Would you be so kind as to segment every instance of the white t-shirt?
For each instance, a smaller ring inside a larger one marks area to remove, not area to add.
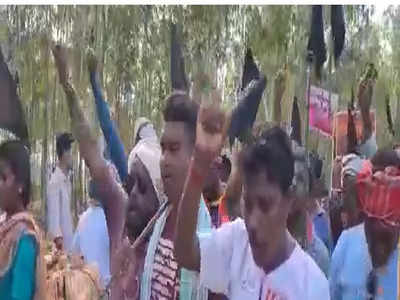
[[[47,200],[48,210],[47,214],[48,220],[48,233],[51,240],[57,237],[63,237],[64,249],[68,252],[70,252],[72,247],[73,233],[73,225],[71,207],[71,197],[72,189],[69,176],[66,176],[60,168],[57,166],[52,176],[47,187]]]
[[[330,300],[328,281],[314,261],[297,245],[288,259],[271,273],[267,274],[255,264],[248,239],[248,234],[243,219],[237,219],[236,221],[225,224],[220,228],[199,236],[201,255],[200,279],[202,284],[213,292],[225,294],[231,300],[316,300]]]
[[[110,244],[105,215],[101,206],[90,206],[81,216],[73,240],[73,252],[84,256],[85,263],[94,265],[98,268],[103,285],[106,286],[109,282],[111,277],[110,274]]]

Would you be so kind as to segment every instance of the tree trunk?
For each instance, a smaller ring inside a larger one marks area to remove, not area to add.
[[[47,173],[48,151],[48,128],[49,124],[48,111],[49,96],[50,90],[48,87],[46,90],[46,94],[44,98],[45,103],[44,108],[44,129],[42,147],[43,145],[42,152],[41,175],[41,197],[42,201],[45,200],[44,211],[42,215],[44,217],[43,224],[45,224],[47,219],[47,197],[46,193],[47,189]],[[46,61],[46,78],[47,86],[50,87],[49,72],[49,53],[45,53]],[[47,23],[50,27],[49,20],[49,7],[47,13]],[[43,51],[49,52],[48,46],[46,41],[46,45],[45,49],[40,50]]]

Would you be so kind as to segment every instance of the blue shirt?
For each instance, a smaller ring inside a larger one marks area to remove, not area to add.
[[[103,96],[95,72],[90,72],[90,81],[92,86],[98,118],[106,143],[112,163],[114,164],[118,172],[120,178],[123,183],[128,174],[128,163],[126,155],[124,151],[124,147],[115,125],[111,119],[108,105]]]
[[[111,278],[110,271],[110,245],[105,215],[102,207],[98,206],[90,206],[81,216],[74,236],[73,247],[73,251],[84,256],[84,259],[87,264],[94,264],[98,269],[103,285],[107,286]]]
[[[342,232],[332,256],[329,283],[330,281],[331,298],[337,300],[365,300],[367,296],[367,278],[372,269],[372,265],[365,236],[364,223]],[[375,300],[397,300],[397,272],[398,250],[397,248],[390,257],[384,273],[378,273],[377,295],[375,296]]]
[[[320,238],[316,235],[316,231],[313,225],[312,237],[312,241],[308,245],[308,247],[306,251],[313,259],[325,275],[327,278],[329,274],[330,261],[330,257],[328,249],[324,244]]]
[[[327,248],[331,251],[331,242],[329,226],[329,222],[327,216],[325,212],[321,212],[314,217],[313,222],[313,223],[315,230],[316,235],[321,239]]]

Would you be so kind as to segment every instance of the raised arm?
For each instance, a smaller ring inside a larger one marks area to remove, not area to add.
[[[128,173],[128,163],[123,144],[116,127],[111,118],[108,105],[104,98],[99,84],[97,66],[98,66],[97,59],[93,54],[89,54],[88,58],[89,64],[88,62],[90,76],[90,80],[95,100],[95,104],[99,122],[108,148],[110,153],[110,158],[117,169],[121,181],[124,182]]]
[[[111,171],[100,150],[97,144],[97,138],[91,131],[90,126],[83,113],[79,105],[78,99],[74,89],[68,80],[67,61],[66,49],[59,46],[54,46],[53,52],[61,83],[65,93],[71,120],[72,131],[79,144],[80,153],[84,159],[93,179],[98,185],[99,191],[105,210],[112,247],[116,246],[117,241],[121,240],[124,223],[124,209],[126,201],[126,195],[121,187],[112,175]]]
[[[58,45],[53,48],[53,53],[60,80],[60,83],[65,93],[69,112],[71,119],[71,125],[73,133],[78,142],[79,146],[80,152],[91,172],[92,176],[100,179],[104,175],[106,167],[106,163],[102,156],[102,154],[97,146],[97,140],[94,134],[91,133],[90,126],[83,113],[79,105],[79,101],[76,93],[73,87],[69,81],[68,67],[67,62],[67,54],[66,49]]]
[[[282,120],[282,115],[281,111],[282,103],[282,98],[284,94],[285,90],[285,75],[284,71],[279,71],[275,79],[274,96],[273,117],[273,121],[277,123],[276,124],[280,125]]]
[[[372,120],[370,114],[370,109],[372,101],[373,89],[375,83],[375,79],[366,79],[360,84],[358,97],[359,105],[361,113],[363,125],[363,133],[362,142],[359,148],[360,152],[367,158],[371,158],[375,154],[377,150],[376,136],[373,133],[373,127]]]
[[[349,104],[348,111],[348,115],[347,134],[347,153],[352,153],[356,150],[357,146],[357,138],[356,129],[354,121],[353,112]]]
[[[358,99],[359,101],[359,105],[361,113],[363,125],[363,134],[362,141],[363,143],[371,137],[372,133],[372,121],[370,115],[370,109],[372,101],[373,88],[374,82],[371,80],[365,80],[360,84],[359,91]]]
[[[372,135],[372,121],[370,117],[370,109],[372,101],[373,91],[376,80],[378,76],[378,73],[373,63],[368,63],[366,66],[365,72],[360,83],[358,93],[358,102],[362,117],[363,125],[363,138],[362,142],[365,143]]]
[[[214,104],[206,108],[202,106],[199,111],[196,134],[196,141],[189,169],[187,178],[178,211],[178,216],[175,239],[175,254],[178,264],[186,269],[200,271],[200,251],[199,240],[196,233],[197,215],[204,182],[210,166],[212,162],[219,154],[226,136],[227,126],[228,122],[224,113],[220,111],[217,105]]]
[[[231,220],[241,216],[240,207],[240,201],[242,194],[242,176],[239,170],[239,159],[240,153],[234,151],[233,154],[232,172],[229,178],[225,192],[226,204],[228,214]]]

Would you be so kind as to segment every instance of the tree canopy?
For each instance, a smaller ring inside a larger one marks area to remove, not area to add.
[[[190,82],[196,69],[204,62],[217,74],[216,82],[221,89],[225,106],[231,108],[235,106],[246,49],[250,47],[261,70],[267,77],[267,86],[257,116],[258,123],[272,120],[275,79],[279,71],[285,70],[282,110],[282,121],[289,124],[293,97],[297,96],[304,129],[305,117],[306,63],[305,59],[310,28],[311,6],[134,6],[0,6],[0,40],[4,56],[13,76],[17,78],[19,95],[22,100],[28,127],[32,152],[33,183],[36,188],[35,201],[36,208],[44,210],[45,189],[51,167],[55,164],[55,134],[69,129],[69,120],[63,93],[60,89],[54,63],[50,54],[50,39],[69,46],[73,82],[90,119],[96,124],[95,113],[86,62],[86,54],[89,48],[93,48],[102,66],[101,80],[106,98],[109,103],[127,151],[132,149],[134,121],[141,115],[154,121],[157,131],[161,130],[163,101],[170,91],[170,22],[178,24],[181,31],[186,70]],[[400,41],[400,7],[390,5],[379,18],[375,18],[377,12],[373,6],[345,6],[346,38],[343,53],[337,65],[332,64],[333,56],[329,10],[324,8],[324,32],[328,53],[328,59],[324,66],[321,82],[313,78],[313,83],[338,94],[340,108],[345,109],[351,97],[351,89],[356,90],[366,63],[373,62],[378,69],[379,75],[374,94],[374,108],[377,112],[377,141],[380,146],[388,145],[400,137],[400,104],[400,89],[398,85],[400,61],[399,45]],[[75,148],[74,201],[76,216],[85,205],[87,171]],[[331,157],[331,142],[314,134],[311,138],[311,144],[329,164]],[[384,97],[389,97],[396,131],[395,138],[388,131]],[[325,168],[325,178],[329,168]]]

